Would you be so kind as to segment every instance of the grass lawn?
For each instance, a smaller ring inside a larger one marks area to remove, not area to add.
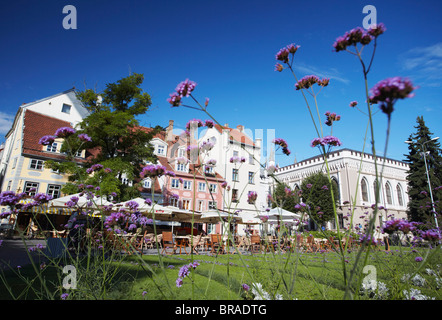
[[[15,298],[24,299],[59,299],[62,293],[69,292],[69,298],[81,299],[148,300],[163,300],[167,299],[180,300],[235,300],[253,297],[243,289],[242,284],[260,283],[263,289],[273,298],[308,300],[343,300],[345,289],[343,270],[344,264],[350,276],[357,257],[357,252],[347,253],[344,263],[335,252],[326,253],[266,254],[220,255],[216,256],[204,255],[184,255],[162,256],[153,255],[131,256],[108,260],[104,264],[102,260],[91,261],[89,265],[84,260],[77,265],[77,290],[64,290],[61,285],[64,275],[61,268],[47,266],[38,278],[32,266],[23,267],[19,272],[10,270],[4,272],[3,277],[9,285],[0,282],[0,299],[12,299],[10,292],[13,292]],[[425,295],[439,300],[441,296],[439,288],[442,271],[441,249],[435,249],[426,257],[428,249],[421,249],[417,252],[407,248],[392,248],[391,252],[375,251],[366,256],[363,252],[355,270],[362,276],[353,278],[352,287],[357,287],[357,280],[369,276],[387,285],[389,290],[389,299],[403,299],[403,290],[418,289]],[[177,287],[176,282],[180,268],[192,262],[200,263],[188,276],[183,278],[182,287]],[[414,282],[400,280],[408,275],[414,276],[416,272],[423,280],[423,286],[416,286]],[[373,266],[370,274],[360,268],[365,265]],[[369,297],[356,294],[353,299],[366,299]],[[418,256],[425,257],[423,262],[415,261]]]

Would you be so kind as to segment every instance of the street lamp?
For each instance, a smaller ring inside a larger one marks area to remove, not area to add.
[[[423,151],[421,153],[424,157],[425,168],[426,170],[427,180],[430,192],[430,195],[433,213],[435,221],[436,227],[438,230],[438,224],[436,216],[436,211],[435,207],[432,193],[432,189],[429,176],[427,165],[426,158],[425,144],[431,142],[431,141],[435,141],[439,139],[439,137],[436,137],[423,143],[415,142],[420,145],[421,145]],[[413,142],[411,141],[405,141],[405,143],[409,144],[413,144]]]

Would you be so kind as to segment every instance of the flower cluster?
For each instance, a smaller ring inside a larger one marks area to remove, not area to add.
[[[230,163],[244,163],[246,161],[245,157],[234,156],[230,158]]]
[[[65,138],[70,136],[74,134],[75,134],[76,130],[72,128],[68,127],[62,127],[58,129],[57,129],[55,133],[55,136],[59,138]]]
[[[191,270],[191,268],[196,269],[200,264],[196,261],[192,263],[190,263],[181,267],[178,273],[178,277],[176,281],[176,285],[177,287],[181,287],[183,283],[183,279],[189,275]]]
[[[39,141],[39,144],[44,145],[50,145],[54,142],[56,137],[52,135],[46,135],[42,137],[41,137]]]
[[[214,146],[214,143],[210,141],[203,141],[200,146],[200,150],[203,152],[207,152],[211,150]]]
[[[91,142],[92,140],[87,134],[83,133],[81,134],[79,134],[78,137],[80,141],[85,142]]]
[[[327,78],[320,79],[320,78],[314,75],[308,75],[310,76],[305,76],[296,83],[295,86],[296,90],[305,89],[307,89],[311,87],[315,84],[319,86],[326,87],[329,83],[329,79]]]
[[[339,121],[341,117],[342,116],[335,114],[337,113],[332,113],[328,111],[324,114],[327,116],[327,119],[325,123],[326,125],[330,126],[332,125],[334,121]]]
[[[394,77],[385,79],[377,83],[371,90],[371,95],[369,99],[371,103],[381,103],[380,107],[383,112],[389,115],[393,112],[393,107],[395,103],[398,99],[403,99],[413,96],[412,91],[415,89],[412,84],[410,80],[404,78],[398,77]]]
[[[375,38],[382,34],[386,31],[384,24],[380,23],[380,24],[373,26],[367,30],[365,30],[360,27],[355,28],[348,32],[347,32],[342,36],[337,38],[333,46],[336,52],[342,51],[347,49],[347,47],[351,46],[355,46],[359,43],[362,45],[367,45]]]
[[[357,101],[351,101],[349,105],[351,107],[356,107],[358,103]]]
[[[95,164],[93,165],[85,171],[89,174],[90,174],[95,171],[98,171],[104,168],[104,166],[100,164]]]
[[[141,177],[158,177],[163,175],[167,172],[167,168],[165,166],[161,165],[147,165],[147,166],[143,168],[141,173],[140,174]]]
[[[250,204],[254,204],[256,201],[257,197],[257,193],[254,191],[250,191],[248,194],[248,203]]]
[[[275,145],[279,145],[282,149],[283,153],[287,155],[290,155],[291,152],[290,151],[288,148],[288,144],[287,143],[284,139],[280,138],[277,138],[272,141]]]
[[[188,79],[187,79],[179,84],[178,85],[174,93],[170,94],[170,98],[166,100],[173,106],[171,107],[176,107],[180,105],[181,103],[181,99],[184,97],[188,97],[195,88],[196,87],[196,83]]]
[[[341,141],[337,138],[333,136],[327,136],[323,138],[316,138],[311,141],[311,147],[322,146],[327,146],[325,145],[334,146],[340,146],[342,145]]]
[[[392,220],[386,221],[382,229],[382,233],[384,233],[391,234],[396,231],[401,231],[405,234],[416,229],[416,224],[415,222],[411,222],[401,219],[396,219]]]
[[[299,45],[291,44],[284,48],[280,49],[276,55],[276,60],[281,61],[284,63],[289,63],[289,56],[290,54],[294,55],[300,46]],[[282,69],[280,70],[276,70],[278,71],[282,71]]]

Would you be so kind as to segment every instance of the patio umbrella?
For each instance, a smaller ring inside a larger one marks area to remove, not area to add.
[[[242,221],[241,217],[236,215],[231,214],[227,212],[220,210],[212,209],[202,213],[200,218],[199,220],[200,222],[211,223],[216,223],[220,222],[220,219],[227,220],[228,220],[230,216],[231,219],[235,218],[236,222]]]
[[[79,199],[77,203],[74,207],[76,208],[80,207],[81,208],[85,208],[98,209],[103,206],[111,205],[113,203],[103,198],[105,197],[100,197],[94,196],[93,199],[88,199],[86,194],[81,195],[78,193],[55,199],[48,201],[48,207],[67,208],[68,204],[72,197],[78,197]],[[92,201],[92,206],[88,206],[88,202]]]
[[[134,202],[138,204],[138,206],[137,210],[138,210],[141,212],[151,212],[152,208],[152,206],[145,203],[145,201],[146,199],[138,197],[127,201],[118,203],[113,206],[117,210],[121,208],[128,208],[126,205],[130,202]]]
[[[269,211],[263,214],[269,216],[269,218],[273,218],[285,220],[289,220],[298,219],[302,217],[300,215],[289,211],[279,207],[274,207],[276,208],[273,208]]]

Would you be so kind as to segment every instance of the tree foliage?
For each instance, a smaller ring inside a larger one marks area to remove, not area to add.
[[[302,196],[303,202],[310,207],[310,214],[318,224],[320,224],[331,220],[335,218],[334,213],[334,203],[337,204],[339,196],[337,186],[333,181],[331,183],[326,175],[320,172],[308,176],[301,184]],[[331,193],[333,191],[333,199]]]
[[[429,184],[424,160],[426,159],[428,171],[436,212],[440,213],[442,209],[442,188],[439,187],[442,185],[442,159],[440,145],[439,141],[433,140],[432,134],[426,124],[422,116],[417,118],[416,132],[408,137],[408,141],[413,142],[408,145],[409,154],[405,154],[406,158],[405,162],[409,163],[409,170],[407,174],[408,190],[408,195],[409,199],[407,213],[409,219],[417,222],[428,223],[428,227],[434,226],[434,218],[431,201]]]
[[[99,181],[104,193],[116,192],[122,201],[137,195],[137,188],[140,184],[127,185],[122,182],[123,176],[129,181],[137,180],[145,162],[156,162],[157,159],[153,152],[153,147],[149,142],[157,132],[164,129],[158,126],[149,132],[140,126],[136,117],[147,112],[152,102],[148,93],[144,92],[141,86],[144,79],[144,75],[135,73],[114,83],[107,84],[102,92],[97,92],[91,89],[76,92],[78,98],[90,113],[79,125],[78,135],[85,132],[92,140],[83,144],[82,148],[91,151],[86,167],[99,163],[112,170],[113,174],[100,181],[99,175],[87,176],[86,182],[84,168],[72,174],[69,180],[73,183],[80,183],[97,184]],[[71,186],[67,185],[64,190],[72,190]]]

